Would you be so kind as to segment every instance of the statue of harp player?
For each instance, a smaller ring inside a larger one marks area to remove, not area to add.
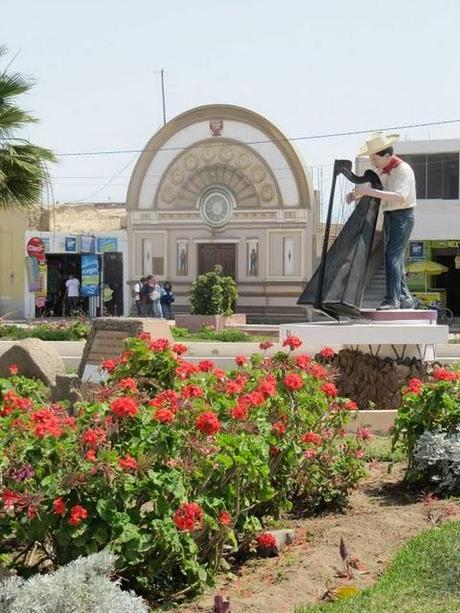
[[[298,304],[310,305],[337,319],[344,317],[359,317],[368,263],[372,247],[380,204],[380,200],[375,197],[363,196],[347,221],[330,249],[328,250],[330,231],[334,201],[334,195],[337,176],[342,173],[349,181],[355,184],[369,183],[373,189],[382,190],[382,184],[378,175],[371,170],[367,170],[362,177],[352,173],[352,162],[347,160],[335,160],[332,183],[327,216],[322,254],[319,266],[298,300]]]

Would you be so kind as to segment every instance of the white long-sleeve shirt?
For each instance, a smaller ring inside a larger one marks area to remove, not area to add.
[[[380,177],[384,191],[393,192],[398,194],[404,198],[403,202],[399,204],[386,201],[382,199],[381,204],[381,208],[384,212],[409,208],[416,206],[416,189],[415,176],[413,170],[406,162],[402,161],[399,165],[392,169],[389,174],[381,174]]]

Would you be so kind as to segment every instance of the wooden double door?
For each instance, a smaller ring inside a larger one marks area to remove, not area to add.
[[[222,265],[224,276],[230,276],[236,279],[236,245],[227,243],[206,243],[198,245],[198,274],[205,274],[205,273],[213,270],[215,265]]]

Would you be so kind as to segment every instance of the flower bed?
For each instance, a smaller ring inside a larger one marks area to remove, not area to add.
[[[17,374],[7,381],[17,399],[12,404],[2,389],[0,433],[3,508],[0,514],[0,553],[8,564],[26,574],[47,564],[54,567],[110,546],[118,558],[119,572],[130,586],[153,602],[166,596],[183,597],[202,588],[225,563],[225,557],[242,549],[272,546],[264,532],[264,519],[295,507],[307,512],[345,505],[350,491],[364,474],[364,441],[370,436],[367,428],[359,428],[354,437],[344,437],[346,423],[357,407],[354,402],[338,397],[330,370],[304,354],[295,358],[283,351],[268,359],[261,353],[236,358],[236,369],[225,374],[207,359],[195,366],[181,359],[188,347],[163,340],[152,341],[146,334],[128,340],[122,357],[103,363],[109,374],[109,384],[99,390],[97,402],[81,403],[71,418],[60,404],[50,406],[24,392],[24,379]],[[291,336],[283,343],[291,350],[300,347],[300,340]],[[272,345],[267,342],[260,344],[263,352]],[[33,561],[27,554],[34,549]]]
[[[5,340],[19,340],[27,338],[36,338],[46,341],[77,341],[86,339],[89,333],[90,326],[85,320],[77,319],[69,322],[65,321],[52,323],[42,323],[31,326],[19,326],[11,324],[0,324],[0,339]]]

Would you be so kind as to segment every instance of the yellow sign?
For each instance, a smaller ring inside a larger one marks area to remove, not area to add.
[[[46,303],[47,293],[47,265],[46,261],[39,263],[39,269],[40,287],[36,294],[36,306],[40,308],[44,307]]]

